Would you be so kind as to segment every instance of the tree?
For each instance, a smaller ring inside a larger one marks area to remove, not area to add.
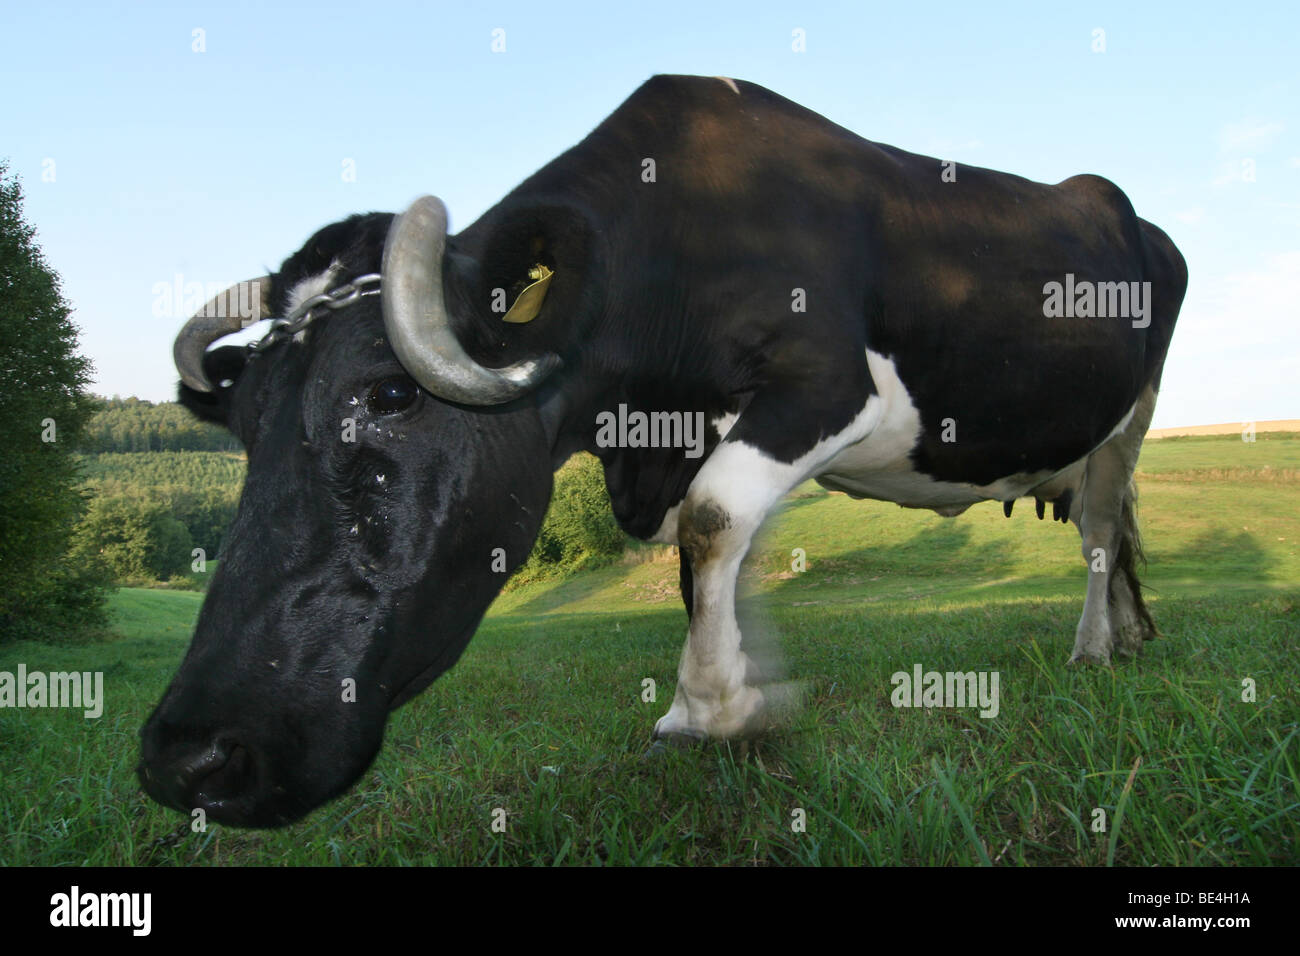
[[[593,560],[611,559],[623,553],[627,538],[613,515],[601,464],[593,455],[575,455],[555,476],[552,498],[543,528],[558,542],[561,553],[560,562],[576,567]]]
[[[558,470],[554,477],[553,494],[536,542],[527,560],[512,578],[508,587],[607,563],[623,553],[628,539],[613,515],[601,464],[594,456],[580,452]]]
[[[92,366],[77,350],[77,334],[56,273],[49,267],[35,240],[35,229],[23,218],[21,186],[0,162],[0,381],[0,416],[7,442],[0,460],[0,638],[69,638],[106,625],[105,594],[99,568],[71,562],[67,555],[72,531],[85,506],[74,450],[96,405],[87,392]]]
[[[78,563],[89,565],[101,561],[118,582],[141,583],[183,575],[190,568],[192,539],[185,525],[171,515],[164,504],[143,498],[109,497],[98,496],[91,501],[88,512],[78,529],[73,554]]]

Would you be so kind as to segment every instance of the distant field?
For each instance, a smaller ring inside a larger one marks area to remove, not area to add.
[[[802,486],[790,496],[758,542],[743,574],[746,622],[780,636],[791,678],[803,684],[807,701],[789,726],[752,745],[722,743],[643,760],[653,722],[669,705],[686,624],[672,554],[647,548],[626,563],[502,595],[459,665],[392,718],[384,751],[354,790],[295,826],[269,833],[213,826],[193,834],[186,819],[146,801],[134,780],[139,730],[181,659],[202,594],[124,589],[113,599],[122,638],[90,647],[0,646],[0,668],[104,670],[109,706],[97,722],[68,712],[0,710],[0,862],[45,864],[805,864],[1297,865],[1300,856],[1300,434],[1264,432],[1247,442],[1230,435],[1168,439],[1146,445],[1139,467],[1149,604],[1162,633],[1140,660],[1110,668],[1066,668],[1087,577],[1074,528],[1034,518],[1032,501],[1021,502],[1010,521],[991,503],[951,520]],[[890,675],[919,663],[927,670],[996,670],[1001,678],[1001,713],[986,721],[969,710],[892,708]],[[509,813],[506,833],[490,831],[491,812],[499,806]],[[657,681],[657,702],[640,701],[643,678]],[[807,551],[807,571],[791,570],[793,548]],[[806,833],[790,827],[798,809],[806,813]],[[1098,808],[1106,813],[1105,831],[1092,829]]]
[[[1300,432],[1300,419],[1231,423],[1151,429],[1145,437],[1149,440],[1169,437],[1194,436],[1241,435],[1249,426],[1253,426],[1255,432]]]

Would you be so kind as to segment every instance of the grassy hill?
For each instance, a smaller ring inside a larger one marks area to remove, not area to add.
[[[0,668],[104,670],[108,704],[97,722],[64,711],[0,711],[0,862],[52,864],[245,863],[805,863],[1210,865],[1300,863],[1300,610],[1300,434],[1260,433],[1252,444],[1237,436],[1176,438],[1147,443],[1139,467],[1149,604],[1163,634],[1138,661],[1111,668],[1065,668],[1087,578],[1074,527],[1034,519],[1032,502],[1021,502],[1010,521],[991,503],[951,520],[803,486],[788,497],[757,543],[743,573],[742,624],[777,636],[806,701],[787,727],[753,744],[720,743],[643,760],[653,722],[670,704],[686,622],[668,549],[642,549],[621,564],[502,594],[459,665],[393,717],[381,757],[351,792],[290,829],[260,834],[211,825],[204,833],[144,799],[133,781],[138,732],[182,657],[201,594],[123,589],[114,601],[122,637],[94,647],[10,645],[0,649]],[[986,721],[969,710],[893,708],[890,675],[918,663],[928,670],[995,670],[1001,676],[1001,713]],[[490,831],[491,812],[508,810],[506,833]],[[807,571],[791,570],[793,548],[807,553]],[[657,701],[642,702],[645,678],[656,681]],[[807,831],[791,829],[796,810],[804,810]]]

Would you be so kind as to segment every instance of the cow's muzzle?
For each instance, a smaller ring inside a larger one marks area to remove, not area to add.
[[[142,788],[157,802],[192,815],[202,810],[204,819],[239,826],[276,826],[289,822],[298,815],[276,805],[275,794],[261,792],[258,757],[254,750],[229,737],[222,736],[205,743],[181,743],[158,749],[145,742],[137,772]]]

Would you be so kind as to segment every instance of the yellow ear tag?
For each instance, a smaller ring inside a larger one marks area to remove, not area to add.
[[[546,293],[554,272],[546,266],[539,264],[529,270],[528,277],[535,280],[524,288],[514,303],[503,317],[503,321],[518,324],[529,322],[536,317],[542,306]]]

